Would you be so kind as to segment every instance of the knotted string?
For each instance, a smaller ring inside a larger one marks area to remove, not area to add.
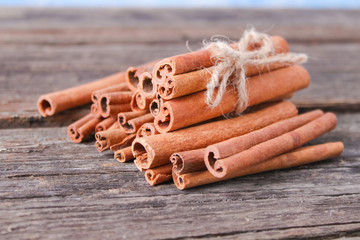
[[[219,105],[226,91],[227,86],[233,85],[236,89],[238,94],[238,100],[236,109],[236,113],[239,114],[247,108],[248,104],[248,98],[246,88],[247,77],[246,76],[246,66],[253,65],[263,67],[269,64],[279,63],[291,65],[296,63],[300,64],[307,61],[307,55],[303,54],[285,53],[275,54],[275,50],[273,44],[269,35],[258,32],[252,28],[245,31],[237,46],[235,49],[231,47],[227,43],[217,39],[213,42],[209,43],[204,47],[211,51],[212,57],[215,61],[215,65],[212,72],[212,76],[207,85],[206,99],[206,103],[213,108]],[[257,47],[259,48],[252,49],[252,48]]]

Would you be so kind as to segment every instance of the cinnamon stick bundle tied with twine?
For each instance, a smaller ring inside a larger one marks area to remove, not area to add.
[[[238,99],[236,113],[241,113],[248,107],[248,97],[246,87],[247,78],[246,75],[246,66],[250,66],[254,65],[261,66],[279,63],[292,65],[293,64],[301,64],[307,62],[307,55],[303,54],[297,54],[289,52],[275,54],[275,49],[272,41],[269,35],[258,32],[253,28],[245,30],[243,35],[238,44],[237,48],[233,48],[226,43],[215,38],[215,42],[206,43],[205,48],[210,50],[212,59],[216,62],[209,82],[207,85],[206,98],[206,102],[212,109],[219,105],[226,91],[227,86],[232,85],[237,89]]]

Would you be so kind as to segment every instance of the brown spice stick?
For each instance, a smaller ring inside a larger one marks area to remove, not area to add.
[[[147,169],[145,172],[145,178],[148,183],[153,186],[162,183],[166,182],[172,179],[172,163],[171,165],[170,163],[165,165],[150,169]]]
[[[110,146],[111,146],[120,142],[124,140],[128,135],[121,129],[110,129],[112,130],[101,131],[103,132],[98,132],[95,134],[96,142],[96,147],[99,152],[102,152],[110,148]]]
[[[246,168],[238,172],[238,177],[242,176],[264,172],[279,169],[294,167],[336,157],[342,153],[344,147],[341,142],[331,142],[322,144],[305,147],[300,148],[292,151],[273,158],[266,161]],[[182,190],[185,189],[226,180],[231,177],[219,178],[212,175],[208,170],[202,171],[184,174],[181,175],[173,174],[173,179],[175,184],[177,188]]]
[[[137,139],[138,138],[143,137],[155,135],[160,133],[156,130],[154,123],[145,123],[139,128],[136,134]]]
[[[217,159],[225,158],[241,152],[263,142],[270,140],[283,134],[287,133],[308,123],[318,118],[324,114],[322,110],[315,110],[287,119],[274,123],[258,130],[253,131],[247,134],[229,139],[206,147],[205,154],[205,160],[210,155]]]
[[[214,143],[220,142],[233,137],[241,135],[266,126],[275,122],[288,118],[297,114],[297,108],[290,102],[286,101],[280,103],[268,105],[264,108],[252,113],[245,114],[235,118],[222,120],[184,129],[178,131],[135,139],[132,145],[132,149],[135,157],[140,160],[143,168],[151,168],[169,163],[169,157],[174,153],[194,149],[202,148]]]
[[[136,136],[136,134],[130,134],[126,136],[121,142],[114,144],[111,146],[110,145],[110,150],[114,151],[114,152],[118,150],[123,149],[127,147],[131,146],[132,143]]]
[[[210,67],[214,65],[214,61],[211,57],[211,51],[204,49],[192,52],[163,59],[154,66],[153,73],[153,77],[156,83],[160,84],[164,82],[166,78],[172,76],[197,70]],[[271,39],[273,42],[275,53],[288,52],[289,47],[286,40],[279,36],[272,36]],[[236,48],[236,44],[231,44],[232,47]]]
[[[71,140],[76,143],[80,143],[94,131],[95,127],[102,119],[101,117],[94,116],[90,113],[70,125],[69,126],[67,130],[67,133]]]
[[[40,96],[37,103],[39,112],[43,117],[55,115],[53,114],[72,108],[86,104],[91,102],[91,96],[92,92],[110,85],[117,84],[125,81],[125,74],[121,72],[102,79],[85,84],[63,90],[50,93]]]
[[[157,85],[152,78],[152,74],[148,72],[145,72],[141,74],[139,78],[138,90],[141,95],[147,98],[152,99],[154,98],[157,91]]]
[[[213,154],[207,155],[204,160],[207,168],[211,174],[218,178],[231,177],[237,177],[240,171],[245,168],[259,163],[271,158],[292,150],[330,131],[335,128],[337,120],[335,114],[329,112],[306,124],[282,135],[256,145],[248,149],[225,158],[216,159]]]
[[[100,117],[101,115],[101,113],[99,109],[99,105],[98,103],[95,103],[91,104],[91,109],[90,107],[91,113],[92,115]]]
[[[130,161],[134,159],[133,152],[132,154],[131,146],[124,148],[115,151],[114,154],[114,159],[115,159],[121,163]]]
[[[117,122],[116,120],[107,130],[114,129],[120,129],[120,127]]]
[[[138,123],[140,119],[134,120],[136,121],[130,121],[133,119],[140,118],[138,117],[144,116],[148,114],[148,111],[144,110],[143,111],[129,112],[118,113],[118,123],[121,128],[126,132],[128,133],[132,133],[136,132],[138,127]]]
[[[159,92],[162,98],[168,100],[198,92],[206,89],[208,83],[211,78],[214,67],[211,67],[191,72],[168,77],[163,83],[158,86]],[[246,76],[248,77],[272,71],[280,68],[287,67],[294,64],[286,63],[275,63],[269,65],[257,66],[253,65],[247,66]]]
[[[278,136],[297,128],[323,115],[322,110],[316,110],[277,122],[255,131],[214,144],[207,147],[205,152],[204,148],[171,154],[170,160],[174,166],[173,170],[177,175],[204,170],[207,169],[204,160],[204,156],[208,156],[210,151],[216,158],[224,158],[247,149],[255,145]]]
[[[155,95],[155,99],[153,99],[149,106],[150,113],[155,117],[157,116],[160,110],[162,103],[163,105],[163,100],[158,92]]]
[[[92,103],[96,103],[100,100],[100,96],[106,93],[116,92],[129,91],[129,89],[126,83],[124,82],[122,83],[113,85],[94,91],[91,96],[91,100],[94,102]]]
[[[207,105],[205,101],[206,96],[204,91],[171,100],[164,103],[161,108],[160,112],[156,117],[154,121],[156,127],[159,132],[163,133],[175,130],[214,118],[234,111],[238,100],[234,88],[229,86],[220,103],[217,107],[210,109]],[[298,65],[280,69],[258,76],[250,78],[247,85],[248,99],[248,105],[250,106],[271,100],[307,87],[310,82],[310,77],[306,69],[301,66]]]
[[[206,167],[204,161],[204,156],[205,148],[201,148],[201,149],[190,150],[172,154],[170,158],[170,160],[173,165],[173,169],[174,173],[178,175],[180,174],[184,174],[192,172],[198,172],[196,171],[206,170]]]
[[[140,172],[142,172],[146,171],[146,169],[142,167],[142,163],[141,160],[137,159],[135,159],[134,162],[135,166],[137,167]]]
[[[152,72],[154,65],[159,61],[157,60],[155,61],[146,63],[142,65],[135,67],[129,67],[126,72],[126,83],[127,83],[130,90],[134,92],[138,90],[137,89],[139,82],[139,77],[142,73],[147,72]]]
[[[116,121],[116,119],[112,117],[108,117],[110,118],[107,118],[101,121],[101,122],[97,124],[95,128],[95,132],[98,132],[106,130],[110,128]]]

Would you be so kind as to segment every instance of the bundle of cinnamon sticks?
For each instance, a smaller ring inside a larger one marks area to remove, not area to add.
[[[260,59],[267,64],[258,65],[247,61],[241,68],[246,77],[247,109],[240,115],[229,117],[237,108],[239,91],[234,85],[215,86],[215,93],[224,92],[218,105],[210,107],[207,100],[210,81],[217,69],[218,61],[214,61],[212,51],[208,48],[147,63],[87,84],[44,95],[39,98],[38,107],[42,117],[50,116],[58,112],[92,102],[89,114],[68,126],[68,135],[73,142],[79,143],[95,134],[96,148],[99,152],[111,149],[114,153],[114,158],[120,162],[127,162],[133,160],[138,169],[143,172],[148,183],[154,185],[173,180],[177,188],[184,189],[256,173],[296,166],[339,156],[343,150],[343,145],[340,141],[315,145],[303,146],[312,140],[334,129],[336,125],[336,115],[317,110],[298,115],[297,107],[286,99],[291,97],[296,91],[306,88],[310,83],[310,77],[305,68],[296,63],[284,61],[266,61],[289,53],[289,46],[286,40],[279,36],[270,36],[273,52]],[[261,41],[246,47],[251,52],[261,48]],[[229,49],[237,49],[237,44],[229,44]],[[236,74],[232,74],[229,79],[235,78]]]

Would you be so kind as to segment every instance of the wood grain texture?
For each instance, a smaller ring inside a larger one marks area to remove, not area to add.
[[[359,67],[360,57],[359,11],[327,10],[229,10],[121,9],[50,9],[0,8],[0,239],[241,239],[326,239],[360,237],[360,231],[360,152],[359,148],[360,134],[360,71]],[[224,34],[235,40],[248,24],[272,34],[282,35],[290,41],[291,51],[308,53],[311,59],[305,66],[311,74],[312,82],[308,89],[298,92],[292,100],[303,110],[319,107],[338,111],[339,122],[336,130],[313,142],[344,141],[345,151],[339,158],[290,169],[247,176],[180,192],[172,183],[151,187],[132,163],[121,164],[114,160],[111,153],[98,153],[92,141],[74,145],[66,136],[66,126],[88,111],[88,106],[67,111],[50,118],[42,118],[37,112],[35,101],[41,94],[88,82],[125,69],[130,66],[189,51],[184,44],[188,39],[191,49],[197,49],[201,40],[215,34]]]
[[[345,150],[341,157],[290,169],[253,175],[183,191],[177,190],[174,185],[169,183],[154,187],[148,185],[143,176],[132,163],[119,165],[110,154],[98,154],[93,142],[82,144],[74,144],[67,139],[65,128],[37,128],[0,130],[0,201],[0,230],[2,237],[7,239],[66,238],[126,238],[131,239],[230,238],[252,239],[256,238],[277,239],[323,237],[323,239],[345,236],[360,236],[360,216],[355,213],[360,211],[360,174],[359,167],[360,153],[358,149],[360,114],[356,113],[338,114],[339,121],[337,130],[311,143],[321,143],[327,141],[344,141]]]
[[[237,39],[244,29],[251,25],[262,31],[279,34],[292,41],[313,43],[318,42],[358,42],[360,38],[358,11],[344,10],[294,10],[286,9],[280,10],[242,9],[98,9],[58,9],[1,8],[0,13],[0,43],[5,44],[61,44],[118,43],[122,42],[131,43],[153,43],[178,42],[183,43],[184,40],[200,40],[216,34],[225,35]]]

